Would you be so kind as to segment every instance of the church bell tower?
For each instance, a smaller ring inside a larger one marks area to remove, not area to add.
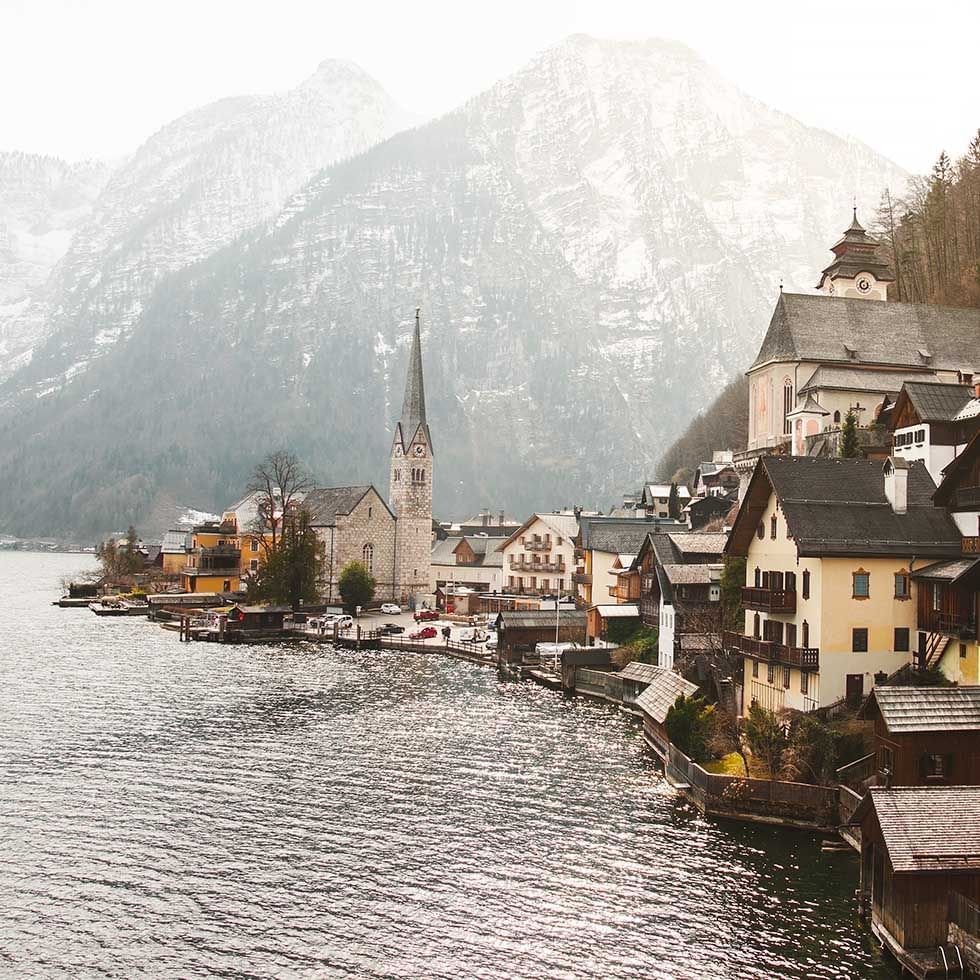
[[[887,300],[887,287],[895,279],[887,262],[878,254],[879,242],[868,234],[858,221],[855,207],[852,222],[841,238],[832,248],[834,260],[822,273],[817,289],[827,294],[847,298],[859,298],[883,301]]]
[[[426,418],[420,330],[420,309],[417,309],[401,416],[395,427],[390,460],[389,502],[396,519],[394,571],[395,597],[400,603],[414,605],[419,596],[431,594],[432,479],[433,452],[431,437]]]

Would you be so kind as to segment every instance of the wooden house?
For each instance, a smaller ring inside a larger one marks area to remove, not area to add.
[[[861,709],[860,717],[873,722],[878,783],[885,786],[980,785],[980,686],[952,687],[925,687],[879,686],[871,694]]]
[[[943,787],[871,788],[856,809],[849,824],[860,827],[861,851],[860,897],[863,911],[869,916],[873,933],[914,977],[962,976],[962,972],[944,972],[944,963],[958,966],[957,951],[948,945],[950,896],[958,894],[975,903],[980,897],[980,787]]]
[[[497,616],[496,625],[498,632],[498,652],[505,659],[511,659],[517,655],[533,652],[538,643],[554,643],[556,639],[560,643],[576,643],[584,645],[585,641],[586,615],[584,611],[562,609],[558,612],[551,610],[527,610],[503,611]]]
[[[653,667],[645,673],[645,688],[635,699],[635,707],[641,712],[643,719],[643,734],[645,739],[662,757],[666,757],[670,742],[665,726],[667,714],[679,696],[693,696],[698,690],[697,686],[671,670],[661,667]]]
[[[283,631],[284,616],[291,611],[289,606],[257,605],[248,606],[235,604],[225,614],[226,621],[225,632],[229,634],[235,633],[244,635],[271,634]]]

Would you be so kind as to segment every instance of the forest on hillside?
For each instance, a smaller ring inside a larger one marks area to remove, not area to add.
[[[889,289],[888,301],[936,304],[957,307],[980,307],[980,129],[963,156],[953,162],[943,150],[929,175],[911,178],[902,196],[893,196],[889,189],[883,193],[872,232],[878,237],[897,277]],[[657,474],[659,480],[690,480],[700,461],[710,460],[713,449],[745,449],[748,432],[748,380],[741,375],[726,386],[707,410],[693,419],[662,457]]]

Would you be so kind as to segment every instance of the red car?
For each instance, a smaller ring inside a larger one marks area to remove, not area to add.
[[[408,635],[410,639],[429,639],[437,636],[437,632],[436,627],[426,626]]]
[[[415,613],[414,618],[417,623],[436,620],[440,619],[440,615],[436,610],[422,609]]]

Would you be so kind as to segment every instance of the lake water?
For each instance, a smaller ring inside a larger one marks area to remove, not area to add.
[[[492,671],[430,655],[337,652],[325,647],[232,647],[186,643],[141,619],[97,619],[89,611],[53,608],[61,576],[91,565],[87,557],[0,552],[0,974],[12,976],[334,977],[893,978],[852,911],[858,864],[851,854],[822,854],[813,837],[704,820],[666,785],[632,724],[611,708],[559,697],[529,684],[501,683]]]

